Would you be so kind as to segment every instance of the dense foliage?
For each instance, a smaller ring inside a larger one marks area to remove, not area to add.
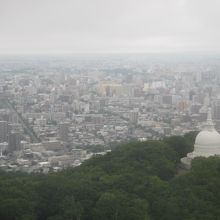
[[[191,220],[198,219],[203,220],[208,220],[219,219],[220,213],[220,158],[215,157],[211,157],[207,159],[201,158],[197,158],[193,162],[191,171],[180,174],[178,166],[180,158],[192,149],[195,133],[191,133],[181,137],[171,137],[160,141],[134,142],[117,147],[116,149],[104,156],[98,156],[87,161],[81,166],[74,169],[70,169],[57,173],[53,173],[46,175],[34,174],[30,175],[22,173],[0,173],[0,219],[9,220],[89,220],[93,220],[97,219],[104,220],[180,220],[184,219]]]

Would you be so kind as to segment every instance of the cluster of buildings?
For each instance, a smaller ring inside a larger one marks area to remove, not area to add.
[[[20,170],[28,172],[47,172],[80,165],[83,161],[95,154],[103,154],[112,149],[115,144],[132,140],[138,140],[159,139],[165,136],[176,135],[182,135],[187,132],[200,129],[200,124],[207,118],[208,107],[212,106],[213,119],[216,124],[216,129],[220,129],[220,68],[214,63],[170,63],[138,62],[125,61],[120,59],[89,60],[69,59],[52,60],[45,58],[41,60],[13,60],[0,62],[0,168],[7,170]]]

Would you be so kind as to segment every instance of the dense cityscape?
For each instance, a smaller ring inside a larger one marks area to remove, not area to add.
[[[140,141],[161,139],[165,136],[183,135],[187,132],[200,129],[200,124],[206,119],[208,107],[212,107],[213,118],[216,124],[216,128],[220,130],[220,78],[219,73],[220,67],[217,59],[198,59],[193,63],[188,59],[181,61],[180,57],[168,62],[168,59],[159,59],[142,55],[130,56],[126,55],[109,56],[88,56],[46,57],[46,56],[34,58],[19,57],[3,58],[0,63],[0,97],[1,101],[0,110],[0,168],[7,171],[44,172],[57,171],[67,167],[74,167],[80,165],[85,160],[97,154],[104,154],[112,149],[116,144],[135,140]]]
[[[37,0],[0,0],[0,220],[220,220],[220,52],[220,1],[182,0],[105,0]]]

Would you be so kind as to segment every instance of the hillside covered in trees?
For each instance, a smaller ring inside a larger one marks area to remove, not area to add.
[[[183,137],[175,136],[159,141],[133,142],[119,146],[109,153],[104,156],[97,156],[83,163],[80,167],[46,175],[39,174],[9,173],[0,172],[0,219],[7,220],[111,220],[202,220],[209,220],[220,219],[220,158],[214,157],[206,158],[198,158],[193,161],[192,168],[189,172],[179,174],[178,169],[180,158],[192,149],[195,133],[189,133]]]

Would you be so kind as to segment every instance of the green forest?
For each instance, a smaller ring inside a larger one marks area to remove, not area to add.
[[[86,161],[80,166],[76,168],[67,169],[57,173],[50,173],[46,175],[40,174],[10,173],[0,172],[0,220],[7,220],[115,220],[215,220],[220,219],[220,158],[214,157],[206,158],[197,158],[193,160],[192,169],[187,172],[180,172],[179,166],[180,160],[186,153],[192,151],[194,140],[196,133],[192,132],[182,136],[174,136],[158,141],[132,142],[118,146],[111,152],[103,156],[98,156]]]

